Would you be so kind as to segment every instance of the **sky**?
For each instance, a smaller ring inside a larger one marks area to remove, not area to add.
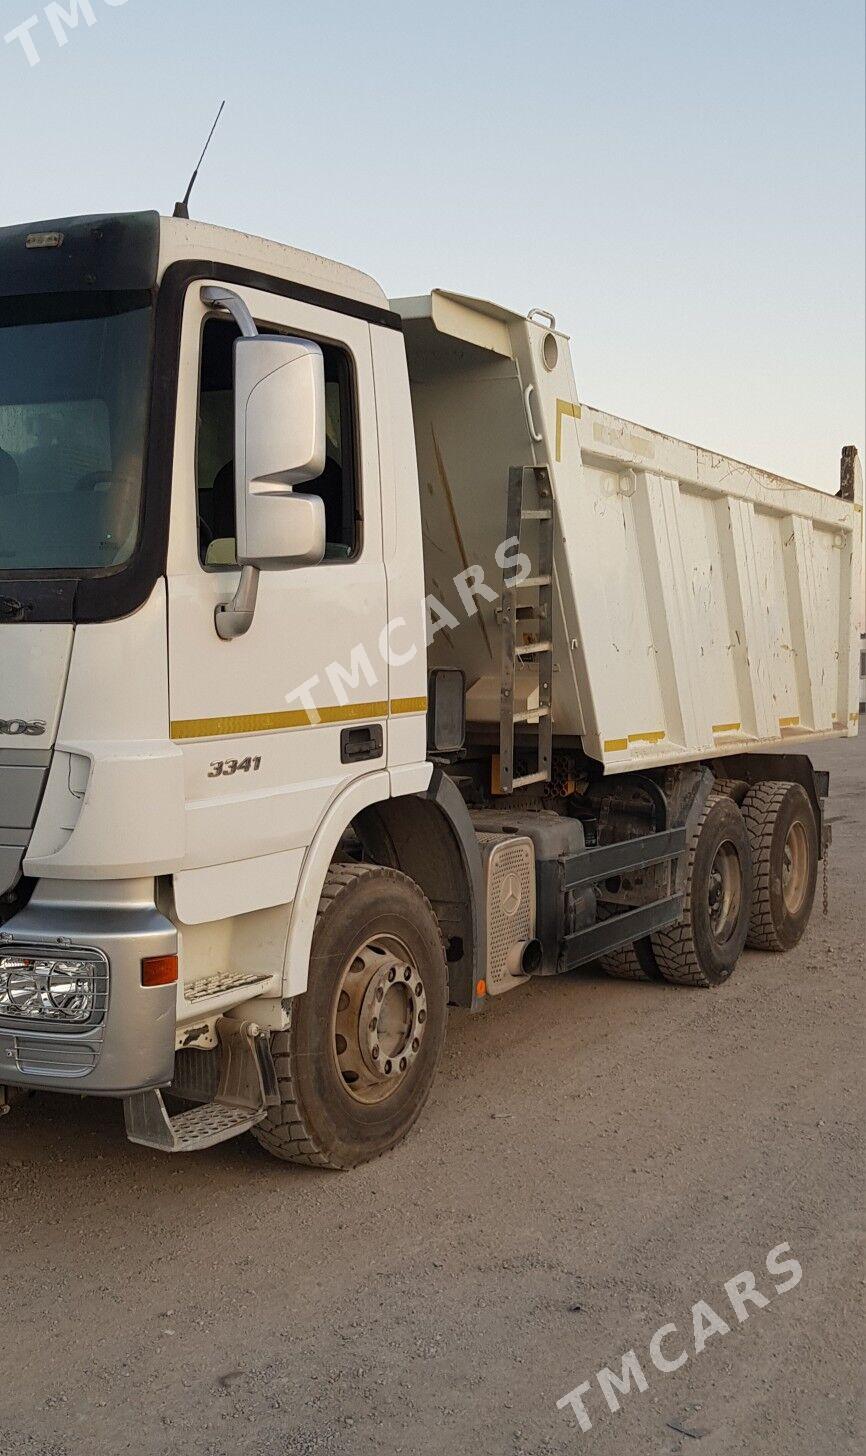
[[[220,100],[228,107],[193,198],[192,215],[325,254],[372,273],[392,298],[447,287],[517,308],[548,307],[571,336],[580,397],[591,404],[829,490],[836,490],[842,445],[864,446],[864,13],[862,0],[472,0],[352,0],[53,0],[0,0],[0,119],[3,141],[0,225],[95,212],[171,207],[183,192]],[[68,30],[58,15],[89,7],[92,22]]]

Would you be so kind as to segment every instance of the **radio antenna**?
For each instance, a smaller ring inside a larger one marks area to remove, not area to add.
[[[223,100],[197,165],[193,173],[183,200],[176,204],[173,215],[176,218],[189,220],[189,203],[193,189],[226,105],[227,101]]]

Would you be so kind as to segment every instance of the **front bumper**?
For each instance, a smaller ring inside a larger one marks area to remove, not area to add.
[[[106,1009],[98,1023],[84,1028],[15,1023],[0,1017],[0,1085],[93,1095],[122,1097],[136,1091],[168,1085],[173,1078],[177,987],[141,987],[142,959],[177,954],[177,929],[157,910],[153,900],[153,882],[120,882],[108,885],[42,881],[28,905],[0,930],[0,949],[38,949],[51,956],[75,949],[101,952],[108,963],[108,992]]]

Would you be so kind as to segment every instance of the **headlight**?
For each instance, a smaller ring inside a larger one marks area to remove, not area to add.
[[[98,962],[70,958],[54,959],[25,955],[0,955],[0,1016],[22,1020],[45,1020],[70,1023],[86,1023],[93,1017],[98,981],[104,969]]]

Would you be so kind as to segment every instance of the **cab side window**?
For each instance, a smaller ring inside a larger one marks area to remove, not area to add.
[[[200,561],[209,569],[237,567],[234,464],[233,346],[240,333],[233,320],[211,317],[204,324],[199,399],[197,458],[197,501]],[[350,560],[357,555],[360,545],[360,505],[355,456],[353,377],[349,356],[337,346],[321,343],[325,368],[327,419],[327,460],[321,477],[302,486],[304,493],[322,496],[326,515],[326,561]],[[263,327],[263,332],[277,332],[273,328]]]

